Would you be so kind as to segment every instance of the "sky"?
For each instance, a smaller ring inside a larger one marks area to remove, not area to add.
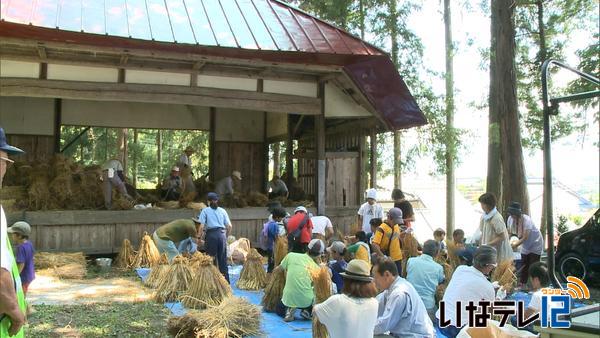
[[[455,97],[456,105],[455,126],[469,131],[463,142],[465,147],[459,156],[461,162],[456,171],[456,179],[469,178],[485,178],[487,167],[487,136],[488,114],[487,108],[480,110],[471,106],[470,103],[485,103],[489,92],[489,73],[481,69],[479,48],[489,47],[490,35],[490,20],[479,11],[468,12],[453,7],[453,37],[458,50],[454,59]],[[592,122],[592,112],[588,112],[589,125],[585,139],[582,143],[578,134],[553,142],[552,152],[554,177],[569,185],[578,189],[585,185],[593,184],[598,192],[598,178],[600,170],[600,162],[598,144],[600,138],[598,125]],[[422,40],[425,47],[424,60],[425,66],[443,74],[445,70],[444,29],[441,1],[424,1],[420,14],[411,16],[409,25]],[[541,151],[531,151],[523,149],[527,174],[531,177],[543,177],[543,156]],[[569,37],[571,45],[567,49],[566,62],[571,65],[576,65],[578,61],[573,51],[589,44],[591,33],[580,32]],[[431,172],[433,166],[432,159],[419,159],[416,167],[418,172],[417,177]],[[433,82],[435,93],[445,93],[444,79]],[[564,83],[572,78],[562,71],[556,76]],[[414,139],[414,132],[408,131],[405,140]],[[470,46],[467,41],[473,41]]]

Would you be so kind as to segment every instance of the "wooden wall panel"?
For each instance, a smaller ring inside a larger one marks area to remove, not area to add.
[[[7,140],[9,144],[24,150],[27,153],[15,157],[14,159],[18,161],[43,161],[52,157],[54,153],[54,136],[22,135],[7,135]]]
[[[230,175],[233,170],[237,170],[241,172],[242,176],[241,189],[242,193],[248,193],[251,191],[263,192],[265,190],[264,175],[264,148],[262,143],[219,142],[215,142],[215,152],[214,156],[215,162],[215,176],[214,181]]]

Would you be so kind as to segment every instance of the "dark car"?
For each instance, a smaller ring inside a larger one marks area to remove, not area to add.
[[[574,276],[584,280],[600,277],[600,208],[595,213],[581,228],[571,231],[566,232],[560,236],[555,257],[557,276],[565,283],[567,276]]]

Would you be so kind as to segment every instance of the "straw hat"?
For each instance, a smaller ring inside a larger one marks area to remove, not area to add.
[[[374,279],[370,275],[370,269],[369,265],[366,261],[358,259],[352,259],[348,264],[345,271],[339,274],[344,278],[360,281],[366,282],[370,282]]]
[[[184,151],[185,152],[189,152],[194,153],[195,151],[195,149],[193,147],[189,146],[187,146]]]

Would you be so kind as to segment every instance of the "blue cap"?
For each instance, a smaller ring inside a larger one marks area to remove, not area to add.
[[[463,248],[465,249],[461,249],[457,250],[456,255],[457,256],[461,259],[467,262],[468,265],[472,265],[473,259],[474,250],[471,248]]]
[[[24,151],[16,147],[9,145],[7,142],[6,136],[3,128],[0,127],[0,150],[12,155],[16,155],[24,153]]]
[[[213,192],[209,192],[207,195],[207,199],[210,201],[215,201],[219,200],[219,197],[217,193]]]

